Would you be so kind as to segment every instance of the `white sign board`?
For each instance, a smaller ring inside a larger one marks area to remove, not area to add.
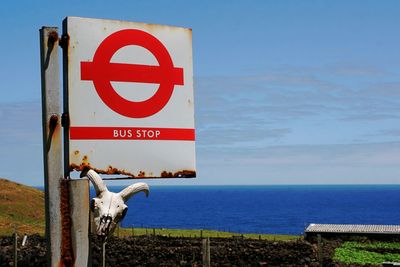
[[[67,56],[67,84],[65,89],[68,95],[69,133],[69,169],[79,171],[88,166],[100,173],[126,175],[137,178],[166,177],[195,177],[195,140],[193,88],[192,45],[192,30],[184,28],[121,21],[68,17],[64,21],[63,30],[69,37]]]

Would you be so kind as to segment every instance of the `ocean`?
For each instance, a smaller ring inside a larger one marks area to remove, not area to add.
[[[302,234],[306,226],[311,223],[364,224],[400,224],[400,185],[296,185],[287,186],[151,186],[151,191],[148,198],[141,192],[128,201],[129,210],[122,223],[123,227],[173,228],[180,229],[206,229],[246,233],[292,234],[297,235]],[[110,187],[110,191],[119,192],[124,187]]]

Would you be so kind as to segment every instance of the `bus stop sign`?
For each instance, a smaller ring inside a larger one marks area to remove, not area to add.
[[[65,71],[67,75],[65,90],[66,100],[66,111],[69,115],[68,149],[70,170],[80,171],[87,166],[102,174],[121,174],[135,178],[162,178],[195,177],[195,141],[193,89],[192,50],[191,30],[183,28],[130,22],[72,17],[67,17],[63,26],[64,33],[70,37],[66,51],[67,62]]]

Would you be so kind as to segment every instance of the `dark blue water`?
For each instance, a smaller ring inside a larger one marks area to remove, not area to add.
[[[222,230],[243,233],[301,234],[309,223],[371,224],[400,224],[400,186],[192,186],[169,187],[163,186],[152,186],[150,196],[146,199],[143,193],[136,195],[128,202],[129,210],[127,215],[121,225],[125,227],[146,227],[192,229],[207,229]],[[119,192],[123,187],[111,187],[110,191]]]
[[[355,224],[400,224],[400,185],[347,185],[301,186],[291,185],[288,186],[152,186],[150,196],[146,199],[143,193],[138,194],[128,201],[129,210],[126,217],[122,223],[122,227],[134,227],[193,229],[207,229],[247,233],[301,234],[309,223]],[[112,192],[119,192],[124,187],[109,187]],[[91,195],[95,193],[92,188]]]

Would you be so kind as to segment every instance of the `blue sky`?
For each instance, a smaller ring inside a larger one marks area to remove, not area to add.
[[[197,147],[197,180],[148,181],[153,184],[274,184],[399,183],[400,171],[400,36],[399,1],[67,1],[5,1],[0,11],[3,32],[0,44],[1,65],[0,78],[0,177],[32,185],[43,185],[39,52],[39,27],[44,26],[60,26],[64,16],[76,16],[125,20],[193,28],[193,41]]]

